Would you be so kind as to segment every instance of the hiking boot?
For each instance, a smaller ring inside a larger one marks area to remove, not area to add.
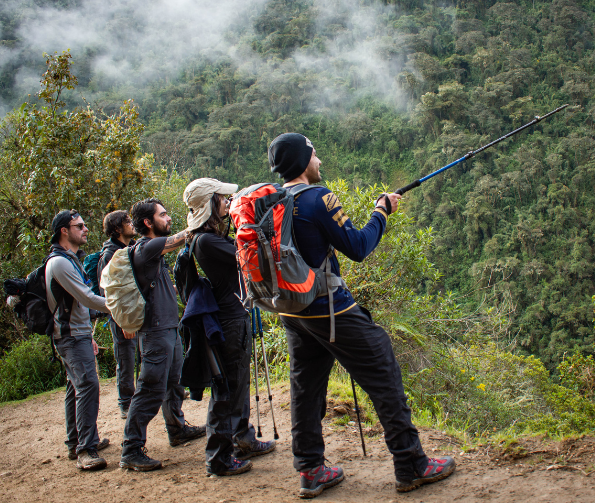
[[[206,426],[195,426],[189,425],[186,421],[186,424],[180,429],[178,433],[174,434],[169,434],[169,442],[171,447],[177,446],[186,442],[206,435]]]
[[[427,468],[422,476],[412,479],[411,481],[397,480],[396,487],[397,492],[407,492],[415,489],[424,484],[435,482],[443,479],[452,474],[455,470],[456,465],[454,459],[448,455],[442,458],[430,458]]]
[[[143,447],[136,450],[136,451],[121,457],[120,463],[120,467],[143,472],[162,468],[162,462],[151,458],[147,454],[147,448]]]
[[[340,483],[344,478],[344,473],[341,467],[326,467],[324,464],[305,472],[300,472],[301,478],[301,488],[299,494],[299,498],[313,498],[321,494],[323,490],[334,486]]]
[[[229,476],[241,474],[251,470],[253,466],[252,462],[249,460],[240,460],[232,456],[231,461],[231,466],[224,471],[220,472],[213,472],[210,466],[207,466],[206,470],[208,476],[216,475],[219,476]]]
[[[121,419],[127,419],[128,414],[129,410],[129,408],[124,408],[120,409],[120,415]]]
[[[107,438],[103,438],[105,439],[100,440],[96,448],[97,451],[104,449],[110,445],[110,440]],[[68,447],[68,459],[73,460],[77,460],[78,458],[77,454],[76,453],[76,446],[72,447]]]
[[[276,446],[275,440],[264,442],[256,440],[252,441],[247,449],[242,449],[237,446],[234,450],[234,457],[240,460],[245,460],[253,457],[262,455],[267,454],[275,450]]]
[[[184,393],[183,399],[185,400],[189,398],[190,398],[190,392],[189,390],[185,390]]]
[[[78,455],[77,468],[83,470],[98,470],[106,468],[107,464],[106,460],[98,455],[97,450],[89,448],[80,452]]]

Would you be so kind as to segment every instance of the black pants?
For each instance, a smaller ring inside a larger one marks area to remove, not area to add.
[[[137,334],[141,350],[142,364],[136,390],[132,398],[124,431],[124,437],[122,457],[145,445],[146,441],[146,434],[148,423],[156,416],[161,406],[167,430],[170,435],[178,433],[185,423],[184,416],[181,407],[184,396],[184,388],[179,383],[182,361],[182,348],[181,341],[176,328],[159,331]]]
[[[219,356],[224,367],[230,394],[220,393],[215,382],[213,386],[207,416],[207,430],[206,463],[213,473],[222,472],[231,466],[231,460],[235,446],[242,448],[249,449],[250,445],[255,439],[255,429],[249,422],[250,406],[250,363],[252,339],[250,328],[250,317],[247,313],[244,318],[238,318],[221,321],[225,342],[216,346]]]
[[[128,410],[133,395],[135,391],[134,375],[135,365],[135,354],[137,346],[137,337],[130,339],[126,339],[123,334],[122,329],[110,318],[109,324],[113,340],[114,357],[117,363],[116,370],[118,397],[118,403],[122,411]]]
[[[416,474],[423,474],[427,466],[427,458],[422,449],[417,430],[411,421],[411,411],[406,402],[400,368],[395,358],[389,337],[385,330],[373,322],[369,312],[358,305],[348,311],[336,317],[336,339],[334,343],[329,343],[330,318],[299,318],[284,316],[280,317],[286,329],[290,358],[291,407],[294,466],[298,471],[304,471],[322,464],[324,460],[324,444],[321,421],[326,413],[326,397],[329,374],[336,358],[371,398],[385,432],[385,440],[389,450],[392,454],[397,478],[402,481],[410,480]]]
[[[65,403],[65,410],[67,437],[66,444],[69,448],[76,447],[77,454],[89,448],[96,448],[99,441],[97,426],[97,421],[99,405],[99,390],[100,390],[92,344],[92,336],[89,334],[77,336],[65,336],[60,339],[55,339],[56,350],[61,357],[67,373],[67,379]]]

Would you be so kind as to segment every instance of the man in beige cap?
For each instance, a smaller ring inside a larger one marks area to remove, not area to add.
[[[207,418],[206,466],[208,474],[233,475],[245,472],[253,467],[249,458],[269,453],[275,449],[275,440],[263,442],[256,440],[254,427],[249,423],[250,401],[249,395],[251,344],[250,317],[241,301],[241,292],[236,263],[236,248],[232,239],[227,236],[228,226],[225,220],[228,216],[229,202],[224,196],[237,192],[238,186],[234,184],[227,184],[211,178],[201,178],[189,183],[184,192],[184,201],[188,207],[188,230],[194,235],[199,234],[193,252],[199,264],[211,283],[212,291],[219,309],[217,313],[225,341],[216,345],[217,351],[223,365],[229,391],[228,395],[217,388],[219,383],[213,382]],[[193,326],[191,330],[204,330],[199,326]]]

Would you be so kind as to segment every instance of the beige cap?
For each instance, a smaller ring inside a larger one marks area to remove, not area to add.
[[[191,181],[185,189],[183,196],[183,200],[190,210],[187,216],[188,230],[194,230],[204,225],[211,215],[211,206],[210,201],[214,193],[225,195],[232,194],[238,191],[238,185],[232,184],[224,183],[212,178],[202,178]]]

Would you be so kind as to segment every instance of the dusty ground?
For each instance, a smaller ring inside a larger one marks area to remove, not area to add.
[[[192,502],[297,501],[298,477],[293,469],[290,445],[288,398],[286,388],[277,388],[275,392],[276,418],[281,438],[276,452],[254,460],[253,471],[236,477],[206,478],[204,464],[205,438],[174,448],[169,447],[162,417],[158,416],[149,426],[147,447],[151,456],[164,461],[164,470],[146,473],[124,471],[118,467],[123,422],[117,412],[115,381],[102,382],[101,406],[98,423],[101,436],[108,436],[113,444],[101,453],[108,460],[108,469],[98,472],[81,472],[76,469],[76,462],[68,460],[64,440],[63,390],[35,397],[24,402],[0,407],[0,502],[110,502],[153,501]],[[589,476],[595,468],[595,439],[588,438],[560,443],[544,443],[536,439],[522,446],[512,446],[507,454],[492,448],[463,454],[458,442],[438,431],[426,430],[421,432],[424,447],[429,455],[452,454],[457,460],[457,471],[450,478],[405,494],[395,493],[391,459],[381,437],[367,439],[369,457],[363,458],[357,432],[352,427],[338,432],[329,422],[332,411],[325,421],[327,457],[331,462],[343,465],[347,479],[338,486],[324,492],[316,501],[401,502],[427,503],[448,501],[471,502],[595,502],[595,475]],[[205,423],[206,402],[185,401],[184,408],[187,420],[193,424]],[[263,430],[265,439],[272,438],[272,428],[268,406],[264,405]]]

